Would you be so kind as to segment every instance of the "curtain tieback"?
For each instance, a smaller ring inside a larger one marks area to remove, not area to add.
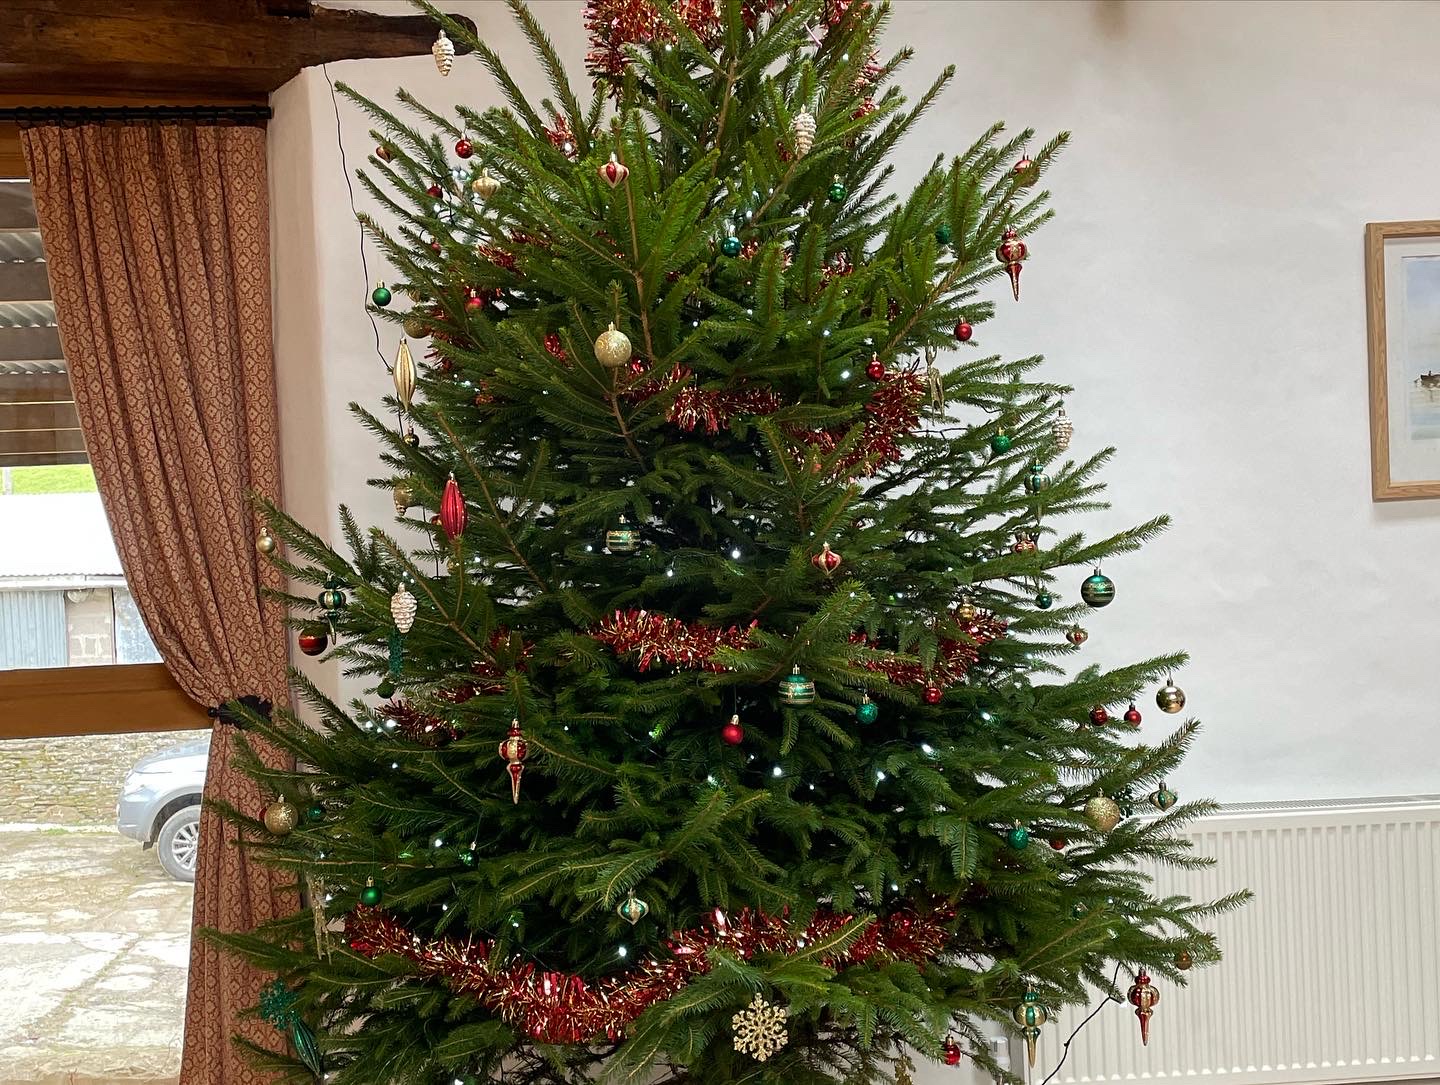
[[[208,715],[219,722],[226,723],[242,730],[247,729],[249,715],[259,715],[267,720],[271,719],[272,702],[254,695],[246,695],[223,704],[207,709]]]

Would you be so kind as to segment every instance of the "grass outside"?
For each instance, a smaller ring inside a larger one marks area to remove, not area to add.
[[[8,485],[0,486],[0,492],[16,494],[48,494],[96,492],[97,488],[93,468],[90,464],[14,467],[4,469],[4,480]]]

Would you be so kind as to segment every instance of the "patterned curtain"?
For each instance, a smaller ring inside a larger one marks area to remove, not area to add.
[[[287,697],[287,644],[280,605],[261,596],[261,586],[280,587],[278,575],[255,554],[251,491],[278,499],[280,475],[271,333],[266,133],[259,127],[147,124],[29,128],[23,135],[62,342],[81,425],[127,580],[144,621],[176,682],[195,700],[209,707],[246,694],[283,702]],[[277,1044],[273,1029],[236,1015],[254,1002],[263,977],[198,937],[192,940],[182,1085],[235,1085],[264,1081],[230,1041],[237,1033],[265,1046]],[[246,858],[216,813],[202,813],[193,925],[236,932],[292,910],[298,903],[273,872]],[[265,797],[232,763],[231,725],[221,722],[211,750],[205,793],[243,810],[259,810]]]

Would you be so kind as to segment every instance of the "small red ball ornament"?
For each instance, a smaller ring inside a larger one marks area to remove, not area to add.
[[[884,364],[879,360],[878,356],[874,356],[868,364],[866,368],[867,376],[874,380],[880,380],[885,376],[886,372]]]
[[[943,1058],[946,1064],[950,1066],[956,1066],[961,1062],[962,1056],[962,1051],[958,1044],[953,1038],[947,1037],[943,1045]]]
[[[432,198],[440,198],[442,194],[442,188],[437,184],[433,184],[427,188],[427,194]]]
[[[323,653],[328,646],[328,635],[322,628],[313,630],[303,630],[298,634],[297,642],[301,651],[308,656],[317,656]]]
[[[1090,711],[1089,718],[1091,723],[1097,726],[1106,725],[1110,720],[1107,709],[1103,706],[1097,705]]]
[[[1124,721],[1132,726],[1139,726],[1142,721],[1142,715],[1133,702],[1131,702],[1123,717]]]
[[[455,143],[455,152],[457,156],[463,159],[467,159],[471,157],[474,152],[472,143],[466,138],[462,138]]]
[[[822,551],[812,557],[811,563],[827,575],[832,574],[841,564],[843,559],[839,553],[831,549],[828,542],[822,545]]]
[[[957,340],[961,342],[969,342],[973,334],[973,329],[972,325],[962,319],[955,327],[954,331],[954,335]]]
[[[466,303],[467,308],[474,310],[482,309],[486,305],[484,298],[477,291],[472,291],[467,298]]]
[[[731,745],[738,745],[742,743],[744,738],[744,730],[740,723],[738,714],[732,716],[729,722],[721,728],[721,737],[724,742]]]
[[[1018,238],[1018,231],[1012,226],[1005,229],[1002,241],[995,251],[996,259],[1004,266],[1012,285],[1013,296],[1018,302],[1019,294],[1019,282],[1022,263],[1028,256],[1028,250],[1024,242]]]
[[[1049,843],[1052,848],[1057,851],[1063,851],[1068,845],[1068,839],[1061,837],[1055,837],[1050,839]]]
[[[922,693],[923,702],[929,705],[934,705],[939,703],[943,696],[943,690],[936,685],[930,684],[925,687]]]
[[[1017,179],[1017,183],[1022,187],[1027,187],[1033,184],[1038,175],[1033,161],[1029,159],[1027,155],[1023,155],[1015,164],[1011,171]]]

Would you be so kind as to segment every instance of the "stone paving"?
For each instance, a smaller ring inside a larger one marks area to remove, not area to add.
[[[0,984],[7,1006],[0,1018],[0,1085],[174,1085],[179,1065],[192,889],[165,876],[153,854],[113,830],[114,805],[123,776],[138,757],[190,737],[178,734],[0,741]]]

